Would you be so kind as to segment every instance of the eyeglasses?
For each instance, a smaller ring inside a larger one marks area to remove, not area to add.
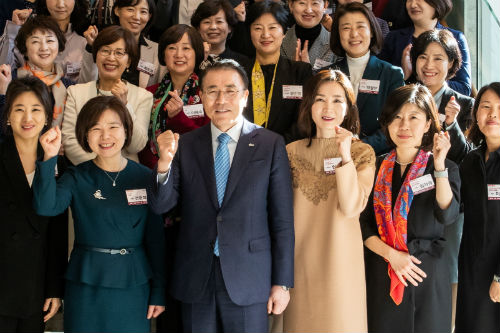
[[[233,89],[227,90],[226,91],[220,90],[211,89],[206,91],[205,90],[205,95],[211,100],[216,100],[221,92],[222,94],[222,96],[226,99],[231,99],[235,98],[238,93],[241,91],[237,90],[231,90]]]
[[[124,57],[127,53],[125,50],[121,49],[112,49],[102,48],[98,50],[98,53],[105,57],[109,57],[112,53],[116,59],[120,59]]]

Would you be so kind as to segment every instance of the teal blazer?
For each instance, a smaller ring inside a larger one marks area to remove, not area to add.
[[[388,95],[395,89],[404,85],[404,79],[402,69],[379,59],[375,55],[371,55],[362,77],[363,79],[380,81],[380,85],[378,94],[358,93],[356,104],[358,108],[361,128],[360,138],[366,143],[370,144],[374,149],[376,154],[379,155],[388,151],[389,147],[385,136],[381,130],[378,120]],[[332,65],[332,69],[340,70],[349,77],[349,69],[347,63],[347,58],[344,57]]]

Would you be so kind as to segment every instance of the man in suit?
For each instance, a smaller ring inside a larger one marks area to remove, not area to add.
[[[201,80],[203,108],[212,123],[181,136],[167,131],[158,136],[160,158],[148,194],[149,203],[155,212],[163,213],[180,203],[182,216],[170,291],[173,296],[183,302],[182,313],[185,332],[267,332],[267,313],[280,314],[287,306],[289,298],[288,288],[293,287],[294,234],[291,177],[285,145],[281,136],[247,121],[242,115],[248,96],[248,79],[243,68],[232,60],[221,60],[206,68]]]

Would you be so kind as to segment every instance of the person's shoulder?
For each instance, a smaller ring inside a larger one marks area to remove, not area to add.
[[[158,43],[155,42],[146,38],[144,38],[145,43],[146,43],[148,48],[158,49]]]
[[[388,73],[392,74],[397,73],[402,73],[402,71],[401,67],[393,65],[390,63],[386,61],[381,59],[375,55],[372,55],[373,58],[374,56],[374,61],[377,65],[383,69],[384,73]]]
[[[280,57],[280,61],[282,65],[286,68],[296,69],[294,70],[297,72],[311,72],[312,74],[312,67],[310,63],[303,62],[301,61],[297,61],[284,57]]]
[[[140,87],[129,82],[126,82],[129,91],[128,94],[130,96],[135,96],[144,95],[148,97],[152,97],[153,95],[152,93],[144,88]]]
[[[146,176],[151,174],[151,169],[150,169],[144,165],[141,164],[133,160],[129,159],[127,159],[127,168],[131,168],[129,169],[136,175]]]
[[[95,91],[96,87],[96,81],[88,81],[90,82],[83,83],[79,83],[72,85],[71,85],[67,88],[67,92],[69,95],[73,95],[74,97],[78,97],[76,96],[83,91],[91,90]]]

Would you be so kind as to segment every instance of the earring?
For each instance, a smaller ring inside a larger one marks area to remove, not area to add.
[[[128,74],[130,70],[129,71],[129,67],[128,68],[127,66],[126,71]]]
[[[6,125],[7,123],[7,126],[9,126],[11,125],[10,121],[7,121]]]

